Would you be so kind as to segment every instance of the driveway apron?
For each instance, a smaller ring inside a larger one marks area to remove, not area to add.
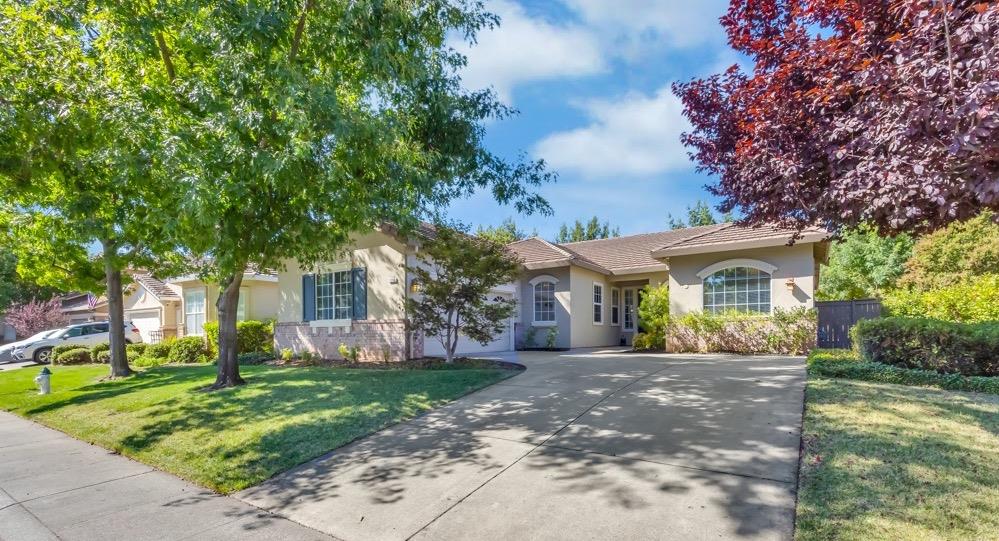
[[[235,495],[246,502],[344,540],[427,539],[791,539],[793,532],[794,496],[804,383],[804,365],[801,358],[712,355],[646,355],[588,349],[563,353],[527,353],[519,356],[528,369],[521,374],[413,420],[375,434]]]

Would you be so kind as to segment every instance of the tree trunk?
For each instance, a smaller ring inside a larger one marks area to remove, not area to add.
[[[126,352],[126,345],[124,333],[124,316],[123,312],[124,298],[122,287],[122,277],[121,270],[115,267],[114,248],[109,242],[102,242],[107,297],[109,313],[110,372],[110,378],[126,377],[133,373],[128,363]]]
[[[452,364],[454,360],[454,354],[458,345],[459,335],[458,328],[459,330],[459,317],[456,313],[454,325],[449,325],[448,336],[449,343],[446,349],[446,364]]]
[[[219,332],[218,343],[217,377],[216,382],[210,387],[214,390],[246,384],[239,374],[237,334],[236,323],[240,289],[244,273],[241,269],[222,284],[216,305],[218,313]]]

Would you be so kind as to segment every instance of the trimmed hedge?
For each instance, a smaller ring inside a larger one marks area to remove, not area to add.
[[[275,356],[271,353],[259,352],[250,352],[246,353],[240,353],[238,356],[238,363],[241,365],[258,365],[275,360]]]
[[[90,350],[90,354],[92,359],[97,360],[101,352],[110,351],[110,345],[108,341],[103,343],[99,343],[93,346]]]
[[[173,341],[168,354],[166,357],[171,364],[185,364],[204,363],[209,361],[209,351],[203,338],[199,336],[189,336]],[[147,349],[146,357],[154,357]]]
[[[744,354],[769,353],[774,354],[806,354],[815,344],[817,313],[812,309],[796,308],[787,310],[775,308],[769,316],[733,312],[721,314],[694,312],[670,318],[666,333],[666,341],[671,352],[730,352]]]
[[[149,344],[141,354],[142,357],[162,358],[166,359],[169,355],[173,344],[176,340],[171,340],[153,344]]]
[[[881,363],[860,361],[855,352],[848,350],[817,350],[810,352],[808,359],[808,372],[810,376],[821,377],[850,379],[881,383],[931,387],[954,391],[978,392],[999,394],[999,378],[975,376],[970,377],[957,374],[941,374],[933,371],[902,368]]]
[[[140,356],[130,362],[137,367],[153,367],[163,365],[168,363],[170,361],[165,357],[158,357]]]
[[[135,343],[131,344],[126,344],[126,352],[135,354],[136,356],[140,356],[146,352],[148,345],[144,343]]]
[[[237,345],[239,353],[249,353],[256,352],[271,353],[273,349],[273,337],[274,325],[273,321],[246,320],[237,322]],[[217,321],[212,321],[204,324],[210,355],[214,357],[218,356],[219,325]]]
[[[90,350],[84,347],[79,347],[61,351],[58,355],[53,355],[53,364],[64,365],[91,364],[93,361],[91,357]]]
[[[889,317],[859,321],[851,331],[855,346],[862,360],[913,369],[929,370],[945,374],[960,374],[966,376],[999,376],[999,322],[969,324],[948,322],[934,319]]]
[[[52,347],[52,357],[53,359],[57,357],[61,354],[65,352],[83,348],[83,349],[88,349],[78,344],[64,344]]]

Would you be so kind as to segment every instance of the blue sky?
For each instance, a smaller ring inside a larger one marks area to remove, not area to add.
[[[503,101],[521,111],[518,116],[488,125],[487,146],[498,154],[514,159],[521,151],[533,158],[543,158],[559,176],[558,182],[541,190],[554,209],[553,217],[517,216],[514,208],[499,207],[486,192],[454,203],[449,210],[450,217],[471,225],[493,225],[512,215],[522,228],[551,238],[561,223],[597,215],[629,234],[666,229],[667,214],[680,215],[699,198],[715,203],[703,187],[711,179],[696,172],[678,138],[687,127],[679,100],[670,92],[670,83],[721,71],[740,59],[727,45],[718,19],[726,10],[727,2],[719,0],[487,0],[487,7],[503,19],[500,28],[480,35],[477,46],[455,45],[470,58],[462,77],[468,88],[493,87]]]

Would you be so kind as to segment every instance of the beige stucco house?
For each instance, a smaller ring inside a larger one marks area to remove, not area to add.
[[[672,312],[740,310],[768,315],[775,308],[813,307],[819,263],[826,258],[826,231],[807,230],[791,245],[792,232],[767,228],[751,229],[728,223],[708,226],[558,245],[536,237],[513,243],[508,248],[522,260],[525,271],[517,282],[497,287],[489,296],[517,300],[519,308],[502,333],[485,346],[466,339],[458,345],[461,354],[509,351],[519,346],[544,345],[549,331],[556,329],[556,347],[596,347],[629,344],[640,325],[636,312],[643,286],[669,283]],[[421,239],[433,234],[433,228],[427,225],[407,240],[388,228],[357,236],[341,258],[306,269],[291,260],[278,275],[279,305],[275,335],[276,346],[335,358],[339,344],[359,347],[362,358],[373,360],[441,355],[444,349],[436,340],[406,327],[405,298],[418,294],[405,267],[417,265]]]
[[[167,338],[203,334],[205,322],[217,321],[217,312],[214,301],[218,296],[218,286],[206,283],[194,276],[183,276],[165,280],[161,280],[146,272],[132,272],[133,283],[126,292],[124,307],[126,321],[131,320],[139,330],[144,342],[155,343]],[[242,320],[261,320],[276,319],[278,310],[278,286],[276,274],[249,272],[244,275],[240,295],[237,319]]]

